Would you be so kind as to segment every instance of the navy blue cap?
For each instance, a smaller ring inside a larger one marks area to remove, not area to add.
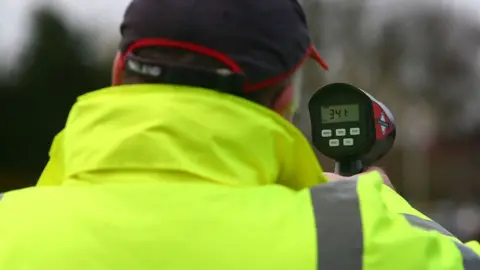
[[[305,15],[299,3],[295,0],[133,0],[127,8],[121,28],[122,38],[120,48],[124,56],[140,47],[153,46],[165,46],[182,48],[211,56],[223,62],[235,72],[244,73],[248,81],[245,91],[252,91],[275,83],[282,80],[290,75],[309,57],[315,59],[324,69],[328,69],[327,64],[317,53],[311,41]]]

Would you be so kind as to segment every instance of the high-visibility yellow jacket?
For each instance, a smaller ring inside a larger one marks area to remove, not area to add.
[[[438,225],[409,206],[407,202],[383,184],[378,174],[372,171],[356,180],[327,183],[307,141],[296,128],[269,110],[239,98],[203,89],[162,85],[138,85],[109,88],[81,96],[71,111],[65,129],[55,142],[50,162],[39,186],[5,193],[0,201],[0,269],[5,270],[108,270],[158,270],[208,269],[213,270],[333,270],[480,270],[480,247],[463,244]]]

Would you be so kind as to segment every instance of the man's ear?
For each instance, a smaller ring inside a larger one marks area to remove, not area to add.
[[[122,62],[121,64],[122,58],[122,54],[119,52],[118,51],[113,62],[112,69],[112,85],[114,86],[121,85],[123,82],[123,75],[124,73],[122,68]]]
[[[284,89],[275,101],[273,105],[273,110],[281,115],[288,120],[291,121],[293,120],[294,109],[293,106],[294,100],[293,102],[294,94],[294,89],[292,84],[288,83]]]

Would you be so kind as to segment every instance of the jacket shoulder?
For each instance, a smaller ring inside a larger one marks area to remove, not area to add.
[[[462,243],[438,224],[429,219],[425,219],[423,215],[415,215],[416,211],[411,211],[407,215],[396,210],[407,209],[406,206],[389,207],[382,192],[384,188],[382,179],[374,174],[366,174],[365,177],[360,177],[355,180],[349,180],[333,182],[310,189],[312,203],[315,215],[317,233],[318,269],[363,269],[367,270],[384,269],[425,269],[450,270],[465,269],[469,270],[480,269],[480,256],[470,247]]]

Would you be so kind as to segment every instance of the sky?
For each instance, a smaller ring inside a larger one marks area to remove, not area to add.
[[[0,0],[0,50],[7,53],[3,54],[3,58],[0,63],[9,63],[14,60],[23,47],[22,47],[29,34],[29,16],[36,7],[43,5],[50,5],[62,11],[74,26],[80,27],[92,32],[102,33],[100,42],[115,41],[118,37],[118,26],[120,22],[124,11],[130,0]],[[463,10],[468,10],[473,17],[480,18],[480,0],[423,0],[438,5],[448,5],[454,8],[459,8]],[[386,6],[393,7],[397,9],[405,5],[410,0],[368,0],[372,5],[377,6],[381,5]],[[342,1],[346,3],[356,0],[330,0],[333,1]],[[417,2],[421,0],[413,0]]]
[[[123,13],[130,0],[0,0],[0,51],[9,53],[4,54],[0,62],[9,63],[14,60],[22,49],[22,46],[28,37],[29,33],[30,15],[35,8],[44,5],[50,5],[61,11],[71,24],[77,27],[83,28],[91,32],[102,32],[103,36],[106,40],[118,38],[118,26],[121,21]]]

